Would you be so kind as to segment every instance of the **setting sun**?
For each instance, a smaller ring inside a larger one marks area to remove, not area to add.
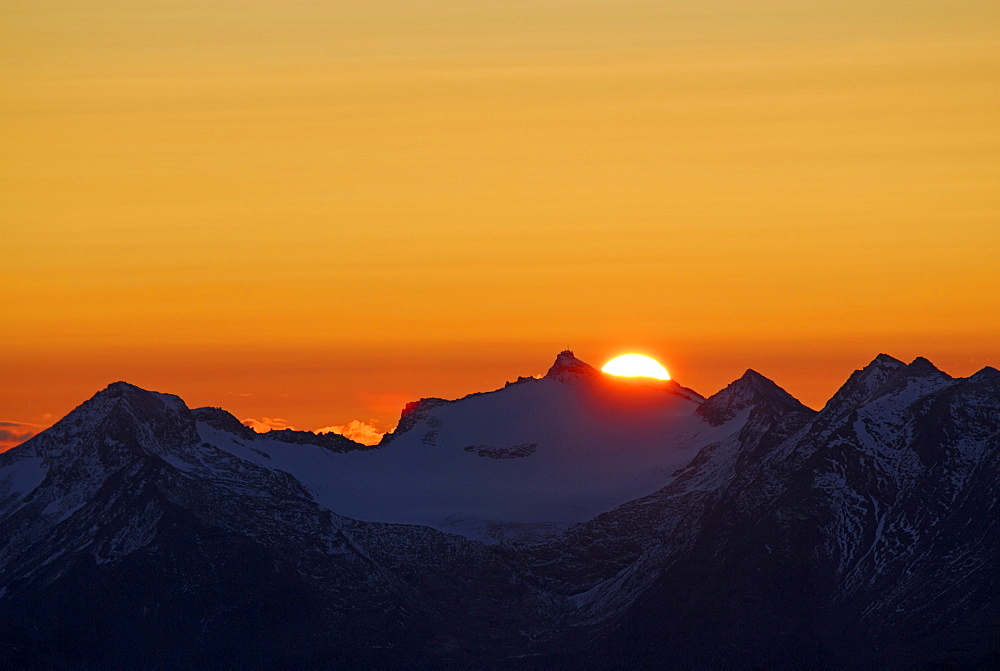
[[[634,377],[647,377],[665,380],[669,380],[670,376],[667,370],[659,363],[650,357],[639,354],[627,354],[614,358],[605,364],[601,371],[612,375]]]

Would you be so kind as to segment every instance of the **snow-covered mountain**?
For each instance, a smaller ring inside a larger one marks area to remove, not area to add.
[[[883,354],[854,374],[818,414],[752,370],[707,400],[673,382],[612,378],[563,351],[547,374],[453,401],[428,398],[408,406],[397,429],[375,449],[335,436],[288,431],[256,434],[220,408],[188,409],[181,399],[116,382],[30,441],[0,456],[0,653],[8,666],[60,668],[211,667],[483,668],[956,667],[976,668],[997,661],[1000,614],[1000,536],[997,522],[1000,463],[1000,373],[989,367],[966,379],[953,379],[922,358],[907,365]]]
[[[317,502],[338,513],[360,520],[419,524],[491,542],[503,538],[528,538],[551,534],[662,487],[674,471],[685,465],[705,446],[739,432],[747,416],[742,407],[722,421],[711,421],[697,413],[704,398],[672,381],[614,377],[600,372],[566,352],[560,354],[544,378],[525,378],[493,392],[473,394],[458,400],[424,399],[408,406],[396,431],[387,436],[378,450],[334,451],[307,441],[292,451],[266,434],[250,440],[236,421],[198,424],[201,440],[250,463],[291,474],[311,492]]]

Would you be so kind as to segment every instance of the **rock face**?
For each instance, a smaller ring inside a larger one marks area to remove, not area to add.
[[[488,428],[498,415],[524,426],[522,399],[545,389],[546,403],[615,402],[620,392],[601,392],[602,374],[564,351],[545,378],[522,380],[501,390],[453,402],[436,399],[411,408],[411,422],[378,449],[250,432],[221,409],[188,409],[179,398],[115,382],[48,430],[0,457],[0,654],[10,668],[781,668],[987,668],[998,663],[1000,622],[1000,373],[989,367],[967,379],[952,379],[921,358],[907,365],[883,354],[852,376],[820,412],[813,412],[753,370],[707,400],[673,383],[621,408],[646,408],[627,417],[640,423],[654,397],[702,428],[703,444],[674,472],[662,473],[660,487],[558,528],[542,519],[514,527],[484,520],[487,542],[422,526],[350,518],[318,484],[324,471],[389,450],[452,450],[482,469],[526,468],[546,453],[545,441],[469,440],[452,423],[479,417]],[[438,422],[437,448],[419,441]]]
[[[557,355],[556,359],[546,374],[544,378],[567,382],[571,382],[581,378],[591,378],[599,376],[600,372],[592,366],[576,358],[573,352],[569,350],[564,350]]]

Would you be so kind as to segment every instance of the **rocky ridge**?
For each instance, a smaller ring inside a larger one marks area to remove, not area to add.
[[[230,668],[234,666],[380,668],[664,668],[777,667],[982,668],[997,661],[1000,612],[998,497],[1000,490],[1000,373],[988,367],[968,378],[953,379],[922,358],[907,364],[881,354],[851,377],[818,414],[752,370],[708,400],[679,389],[711,439],[674,472],[662,474],[662,487],[558,531],[500,530],[491,544],[421,526],[353,519],[338,512],[295,472],[277,466],[283,452],[324,449],[329,460],[362,458],[369,453],[258,437],[216,408],[189,410],[179,398],[115,382],[50,429],[0,457],[0,653],[12,666],[58,668]],[[512,459],[489,444],[465,443],[456,449],[485,468],[505,468],[537,458],[544,444]],[[553,366],[547,383],[577,385],[602,374],[563,352]],[[457,402],[437,400],[415,407],[416,420],[396,435],[418,432],[435,416],[446,434],[449,414],[435,414]],[[476,403],[501,403],[500,391],[477,396]],[[541,385],[532,377],[509,387]]]

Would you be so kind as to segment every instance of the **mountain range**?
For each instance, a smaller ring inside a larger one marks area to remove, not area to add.
[[[785,668],[996,668],[1000,659],[1000,510],[1000,372],[988,367],[967,378],[952,378],[921,357],[907,364],[883,354],[853,374],[820,411],[811,410],[754,370],[707,399],[673,381],[609,377],[565,351],[542,378],[521,378],[497,390],[453,400],[426,398],[405,407],[397,428],[373,448],[337,435],[284,430],[258,434],[221,408],[190,408],[179,398],[116,381],[31,440],[0,455],[0,657],[9,668],[427,668],[538,669]]]

